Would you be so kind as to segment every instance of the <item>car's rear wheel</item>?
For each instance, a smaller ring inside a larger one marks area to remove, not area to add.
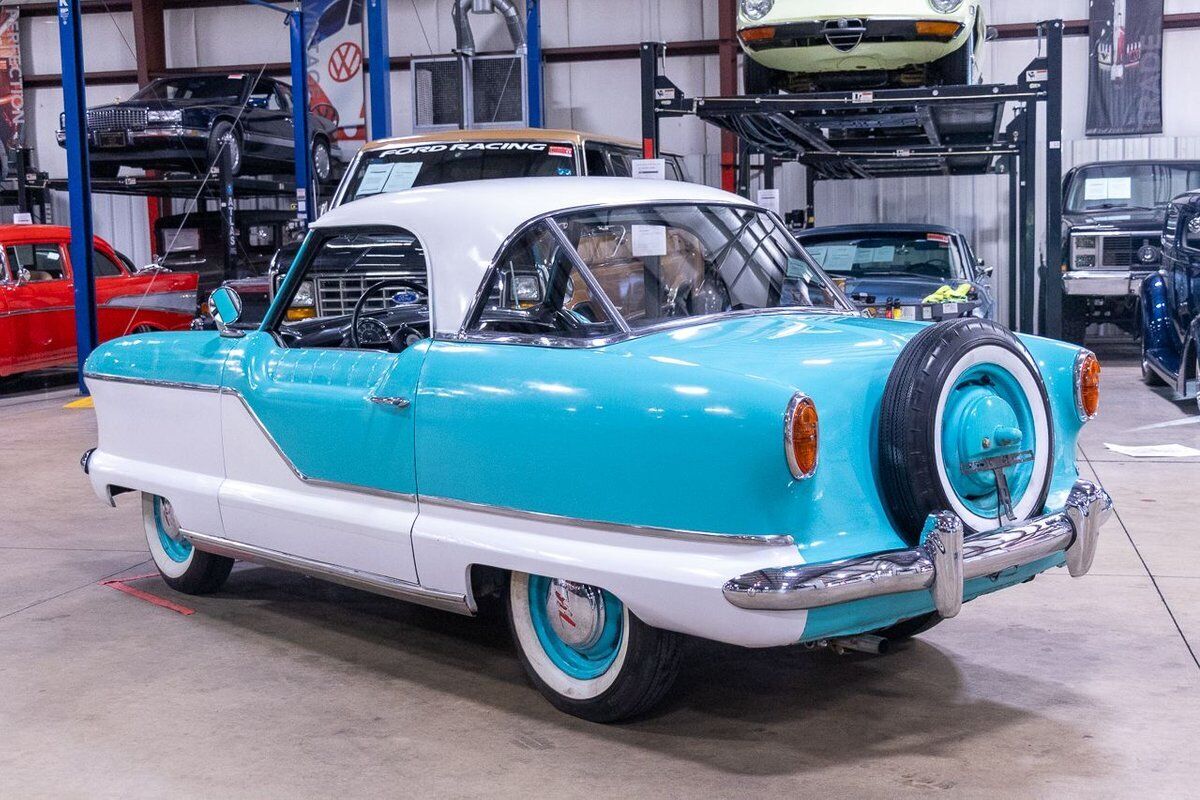
[[[1053,461],[1054,435],[1050,405],[1038,367],[1022,343],[1008,330],[989,320],[963,318],[928,327],[910,341],[897,360],[885,388],[880,419],[880,466],[885,500],[898,529],[915,542],[920,535],[929,514],[946,509],[959,516],[967,531],[982,531],[1025,521],[1042,513],[1049,489]]]
[[[236,176],[240,174],[243,164],[243,155],[241,139],[233,123],[228,120],[222,120],[215,124],[210,135],[207,151],[209,167],[219,167],[221,158],[227,153],[230,160],[230,170],[232,175]]]
[[[312,147],[312,166],[315,179],[320,182],[328,181],[332,173],[332,165],[330,145],[325,139],[319,137],[314,139]]]
[[[675,680],[679,658],[679,635],[646,625],[610,593],[598,587],[514,571],[510,576],[507,594],[509,624],[523,667],[534,686],[560,711],[595,722],[615,722],[644,714],[660,701]]]
[[[142,498],[144,527],[151,556],[163,580],[173,589],[188,594],[207,594],[218,590],[227,579],[234,563],[232,559],[197,550],[182,531],[169,500],[144,492]]]

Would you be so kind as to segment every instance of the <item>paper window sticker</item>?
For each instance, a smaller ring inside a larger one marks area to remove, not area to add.
[[[667,252],[667,230],[665,226],[651,225],[640,225],[634,224],[632,228],[632,256],[637,257],[665,256]]]
[[[363,196],[378,193],[382,191],[392,172],[392,164],[371,164],[367,166],[362,179],[356,192],[356,196]]]
[[[1127,200],[1132,198],[1132,178],[1127,176],[1108,179],[1107,195],[1109,199],[1118,199]]]
[[[422,162],[402,162],[392,165],[390,173],[383,187],[385,193],[399,192],[412,188],[422,168]]]
[[[1090,201],[1104,200],[1109,198],[1109,184],[1108,179],[1102,178],[1090,178],[1085,180],[1085,200]]]

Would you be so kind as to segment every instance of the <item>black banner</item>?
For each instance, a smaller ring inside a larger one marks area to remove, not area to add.
[[[1162,133],[1162,56],[1164,0],[1090,0],[1090,50],[1087,134],[1091,136],[1157,134]]]

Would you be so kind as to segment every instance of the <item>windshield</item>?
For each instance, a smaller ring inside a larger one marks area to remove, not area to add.
[[[634,330],[671,320],[726,312],[785,307],[849,310],[841,295],[784,230],[769,215],[753,209],[721,205],[665,204],[592,210],[559,216],[555,219],[617,311]]]
[[[572,146],[538,142],[493,141],[427,144],[366,152],[358,161],[353,174],[349,176],[341,203],[376,194],[396,192],[415,187],[474,180],[523,177],[576,176],[575,150]]]
[[[178,100],[201,99],[224,100],[236,103],[241,97],[245,82],[243,76],[197,76],[195,77],[167,78],[154,81],[133,95],[131,100]]]
[[[809,255],[827,272],[840,276],[855,277],[890,275],[917,275],[945,280],[968,279],[964,266],[949,234],[925,233],[863,234],[811,239],[805,239],[804,246]]]
[[[1076,213],[1128,208],[1137,209],[1154,209],[1165,206],[1174,197],[1191,189],[1200,188],[1200,164],[1117,164],[1086,167],[1075,174],[1069,186],[1066,211]]]

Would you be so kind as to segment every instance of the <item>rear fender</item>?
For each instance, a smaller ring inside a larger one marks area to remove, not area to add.
[[[1161,273],[1156,273],[1147,277],[1143,283],[1140,291],[1141,325],[1145,352],[1174,373],[1178,373],[1178,367],[1182,353],[1182,345],[1172,323],[1170,314],[1169,295],[1165,280]]]

